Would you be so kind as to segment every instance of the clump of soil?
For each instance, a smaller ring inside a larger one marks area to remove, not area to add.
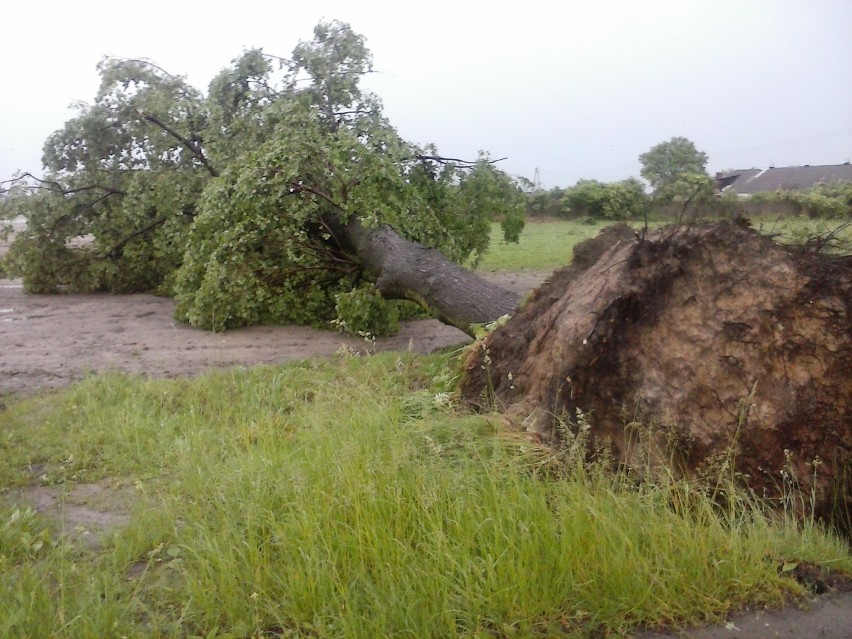
[[[789,571],[789,575],[796,581],[815,594],[825,594],[831,592],[852,592],[852,577],[824,566],[819,566],[805,561],[796,565]],[[786,567],[782,565],[781,571]]]
[[[525,308],[511,321],[491,334],[467,360],[461,393],[470,403],[496,402],[512,423],[544,441],[558,440],[560,424],[582,413],[591,425],[591,438],[630,463],[654,463],[656,455],[674,455],[675,464],[685,474],[709,473],[731,459],[758,495],[780,495],[792,486],[815,493],[819,512],[850,513],[852,503],[852,258],[781,246],[742,223],[724,223],[669,227],[641,235],[619,226],[579,247],[574,264],[553,274],[531,297]]]

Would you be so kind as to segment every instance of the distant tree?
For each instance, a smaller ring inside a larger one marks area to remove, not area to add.
[[[640,173],[651,185],[655,196],[663,194],[667,195],[672,186],[686,176],[693,175],[707,175],[706,168],[708,157],[705,153],[698,151],[693,142],[684,137],[673,137],[671,140],[658,144],[638,157],[642,167]]]

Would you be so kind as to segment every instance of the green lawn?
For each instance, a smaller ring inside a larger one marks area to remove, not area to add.
[[[602,222],[590,224],[572,221],[556,221],[536,222],[527,222],[518,244],[504,242],[499,224],[492,225],[490,250],[484,256],[478,268],[482,271],[551,271],[567,264],[571,261],[573,247],[583,240],[594,236],[607,224]]]

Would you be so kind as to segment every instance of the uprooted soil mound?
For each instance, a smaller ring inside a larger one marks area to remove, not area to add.
[[[659,454],[689,475],[708,473],[733,456],[735,466],[759,495],[778,495],[795,483],[807,493],[814,489],[820,512],[849,513],[852,478],[852,259],[803,249],[783,247],[741,223],[716,223],[707,225],[667,227],[641,236],[621,225],[578,247],[573,265],[553,274],[532,296],[519,315],[487,337],[466,362],[462,393],[468,401],[499,406],[511,422],[544,441],[558,441],[561,425],[583,413],[594,445],[607,444],[617,457],[631,463],[646,463]]]

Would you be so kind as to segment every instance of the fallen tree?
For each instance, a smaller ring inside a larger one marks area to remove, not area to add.
[[[523,226],[523,198],[518,186],[486,156],[470,161],[441,157],[432,146],[420,147],[403,140],[383,116],[379,99],[360,89],[359,82],[373,64],[363,38],[340,21],[318,24],[312,40],[298,44],[288,60],[248,50],[215,78],[205,94],[146,60],[104,60],[99,67],[102,82],[93,105],[86,105],[45,143],[46,177],[23,176],[11,182],[10,197],[3,198],[0,218],[26,217],[28,229],[17,236],[6,260],[10,274],[22,277],[28,292],[91,291],[155,291],[177,297],[177,318],[212,331],[259,323],[301,323],[328,327],[330,320],[354,332],[391,333],[400,307],[383,300],[412,300],[461,330],[512,311],[518,299],[458,266],[476,263],[489,244],[492,220],[502,220],[505,240],[516,241]]]
[[[557,272],[535,292],[521,313],[485,338],[466,360],[460,394],[471,404],[501,410],[511,423],[537,440],[559,444],[560,434],[578,423],[587,423],[594,449],[607,448],[628,465],[673,463],[675,472],[688,476],[713,476],[724,467],[739,474],[759,496],[792,496],[794,487],[814,496],[818,516],[832,516],[848,528],[852,494],[852,259],[805,248],[785,248],[742,224],[718,224],[670,227],[640,235],[618,226],[579,248],[574,264]]]
[[[343,223],[338,220],[328,220],[329,226],[340,243],[375,280],[377,288],[385,299],[401,299],[413,301],[430,310],[438,320],[471,334],[473,325],[489,323],[516,310],[520,299],[518,295],[489,282],[470,271],[447,259],[438,251],[404,239],[389,225],[367,228],[356,219]]]

